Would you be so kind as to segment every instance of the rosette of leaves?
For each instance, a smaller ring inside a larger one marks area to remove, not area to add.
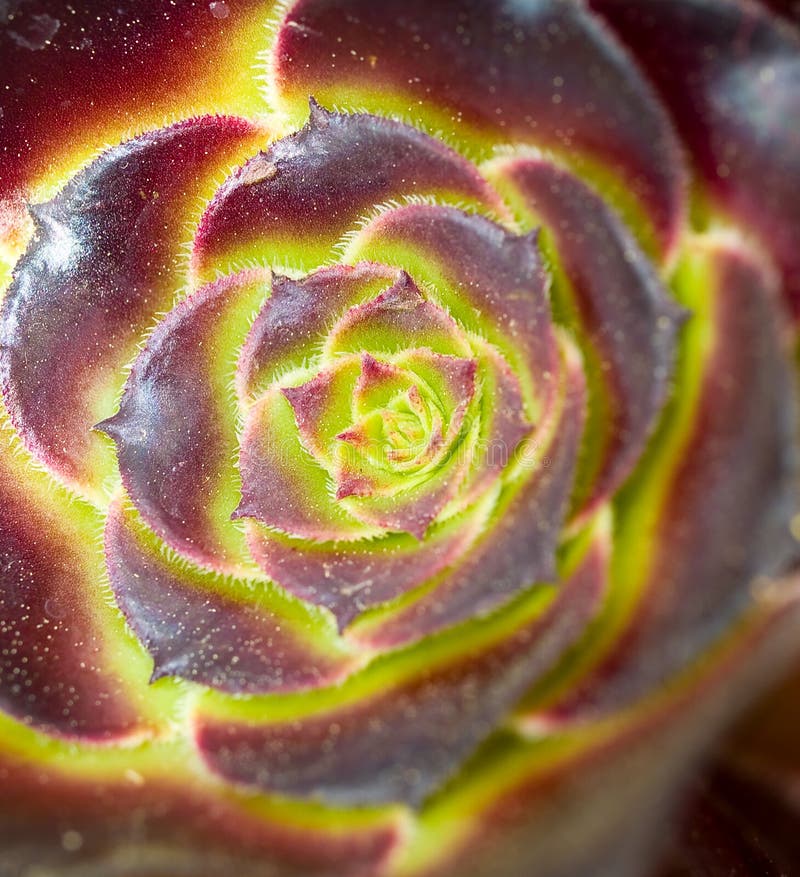
[[[797,425],[792,347],[800,291],[798,151],[800,36],[763,5],[708,0],[555,2],[229,2],[120,5],[114,9],[20,3],[3,12],[5,154],[2,225],[7,274],[0,318],[0,374],[6,442],[0,480],[0,775],[4,780],[0,845],[7,874],[558,875],[647,873],[660,824],[696,757],[792,651],[798,621],[790,577],[795,562]]]

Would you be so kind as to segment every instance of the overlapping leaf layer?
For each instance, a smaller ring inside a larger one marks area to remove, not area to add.
[[[8,182],[0,192],[5,293],[0,304],[0,378],[7,449],[0,459],[0,772],[9,791],[0,807],[0,853],[12,868],[75,866],[134,875],[174,873],[312,875],[560,875],[639,873],[644,847],[686,764],[790,650],[798,618],[786,575],[797,560],[797,417],[792,347],[798,296],[797,235],[800,36],[761,5],[714,0],[573,2],[258,2],[120,6],[109,22],[91,8],[64,7],[62,19],[36,0],[4,14],[0,40],[37,89],[7,88]],[[164,105],[162,64],[179,69]],[[114,108],[121,81],[130,89],[128,111]],[[51,129],[66,117],[69,147]],[[602,790],[625,783],[611,806]]]

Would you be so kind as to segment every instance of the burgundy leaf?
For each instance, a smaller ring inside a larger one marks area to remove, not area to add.
[[[341,631],[365,609],[391,600],[417,587],[453,563],[481,532],[486,523],[486,515],[480,510],[459,517],[431,530],[422,542],[407,534],[391,534],[362,543],[332,542],[311,544],[268,531],[252,522],[247,523],[248,541],[253,557],[270,577],[291,593],[314,604],[324,606],[332,611]]]
[[[764,4],[796,24],[800,24],[800,2],[797,0],[761,0]]]
[[[102,599],[97,580],[103,569],[90,555],[95,534],[91,525],[82,527],[51,497],[43,503],[33,487],[22,485],[7,456],[0,468],[0,708],[5,713],[56,736],[85,738],[105,742],[140,733],[144,728],[123,680],[109,665],[110,651],[114,646],[110,631],[103,631],[103,616],[94,603]]]
[[[264,305],[254,323],[240,358],[237,386],[242,402],[249,401],[279,375],[289,363],[299,364],[312,357],[318,350],[320,339],[327,337],[335,320],[351,306],[363,300],[368,300],[397,280],[397,271],[376,264],[365,263],[353,266],[336,266],[322,269],[299,280],[273,275],[271,296]]]
[[[601,540],[592,547],[549,610],[518,626],[511,634],[420,675],[342,707],[289,722],[246,724],[200,716],[197,720],[197,742],[208,765],[226,778],[295,796],[316,797],[338,804],[405,802],[416,805],[448,779],[533,683],[579,636],[603,597],[608,546]]]
[[[499,874],[535,874],[539,877],[613,877],[646,874],[657,864],[652,852],[663,846],[672,813],[698,756],[753,696],[762,689],[797,648],[798,602],[790,596],[786,602],[763,606],[716,652],[714,660],[700,665],[667,691],[662,689],[647,707],[621,712],[610,722],[595,723],[581,732],[543,739],[537,734],[524,744],[510,735],[504,738],[494,760],[472,764],[472,771],[450,786],[440,815],[452,815],[453,798],[467,804],[491,788],[491,797],[469,830],[463,833],[454,851],[445,847],[421,873],[425,877],[494,877]],[[780,584],[789,592],[797,584],[785,579]]]
[[[547,291],[549,282],[539,257],[536,234],[519,236],[484,218],[448,206],[416,204],[389,210],[368,223],[353,240],[346,257],[354,261],[360,258],[389,258],[414,265],[413,273],[415,281],[435,289],[442,303],[461,326],[494,344],[509,361],[522,385],[526,402],[532,397],[545,407],[557,389],[554,378],[559,369],[558,350],[551,321]]]
[[[460,507],[465,507],[491,488],[513,461],[522,440],[532,432],[533,425],[526,416],[526,408],[518,379],[505,360],[491,345],[482,344],[478,347],[480,365],[479,380],[482,387],[481,426],[472,454],[471,466],[456,501]]]
[[[168,309],[184,282],[183,225],[194,202],[213,175],[243,152],[251,151],[265,135],[262,129],[244,120],[220,116],[193,119],[140,136],[107,151],[76,175],[52,201],[32,207],[36,230],[32,244],[15,268],[15,277],[0,310],[0,382],[10,414],[25,443],[42,462],[66,480],[91,489],[98,489],[93,461],[104,441],[91,431],[95,423],[112,412],[108,408],[137,343],[158,312]]]
[[[349,3],[347,15],[335,4],[321,0],[302,0],[292,5],[283,22],[273,54],[275,87],[280,98],[295,107],[311,93],[332,104],[346,100],[378,110],[389,98],[414,112],[417,104],[439,110],[444,124],[463,137],[465,126],[496,142],[523,140],[603,163],[620,177],[642,205],[644,215],[652,222],[660,249],[667,252],[675,245],[683,219],[683,174],[679,148],[668,119],[651,88],[609,32],[579,3],[544,0],[528,3],[490,3],[483,0],[390,0],[380,3],[364,0]]]
[[[377,297],[349,309],[328,333],[325,344],[328,353],[368,350],[372,352],[394,353],[409,347],[427,347],[440,354],[470,355],[471,351],[454,319],[441,308],[424,297],[410,276],[402,271],[396,282]]]
[[[800,66],[800,35],[750,0],[733,3],[722,0],[662,0],[644,5],[618,0],[591,0],[591,5],[605,16],[632,50],[660,91],[688,147],[697,172],[712,198],[749,231],[755,233],[780,266],[786,293],[796,316],[800,311],[800,249],[797,245],[797,230],[800,225]]]
[[[195,272],[204,276],[218,267],[236,266],[253,257],[280,265],[285,258],[295,267],[312,268],[331,257],[334,245],[367,212],[380,202],[412,195],[449,195],[453,198],[477,201],[488,209],[503,212],[501,200],[470,163],[441,143],[413,128],[375,115],[330,113],[312,100],[309,121],[301,131],[277,141],[237,171],[218,191],[203,218],[194,243],[193,264]]]
[[[791,874],[795,863],[800,860],[800,843],[797,838],[797,811],[779,797],[772,796],[757,784],[722,767],[718,767],[692,785],[689,805],[679,822],[680,834],[671,844],[666,863],[655,874],[659,877],[784,877]]]
[[[263,270],[240,273],[205,286],[188,297],[160,323],[137,358],[127,382],[118,413],[97,426],[114,439],[124,485],[145,520],[171,546],[199,563],[216,568],[234,568],[237,559],[229,546],[232,526],[229,519],[239,497],[233,491],[226,509],[219,508],[221,490],[237,482],[233,459],[237,448],[235,429],[236,409],[230,403],[224,383],[233,377],[237,344],[232,323],[258,307],[269,291],[269,274]],[[230,374],[220,373],[226,354],[230,360]],[[243,343],[247,327],[240,330],[239,344]]]
[[[330,494],[331,476],[320,460],[314,459],[301,442],[293,410],[280,388],[272,388],[249,410],[241,442],[239,460],[242,482],[241,501],[233,513],[233,518],[252,518],[283,533],[316,541],[340,541],[358,539],[377,534],[377,530],[370,530],[350,516]],[[326,380],[332,373],[326,373],[321,380]]]
[[[132,126],[163,126],[165,119],[205,112],[241,112],[241,106],[227,109],[235,97],[254,94],[252,71],[243,56],[248,35],[262,30],[261,16],[267,14],[272,0],[240,0],[225,4],[228,14],[224,20],[211,14],[208,5],[190,0],[177,0],[165,6],[161,0],[120,0],[111,8],[90,0],[75,3],[68,0],[15,0],[0,9],[0,55],[4,62],[0,71],[0,159],[4,171],[0,183],[0,201],[16,192],[28,199],[31,187],[52,173],[64,173],[64,166],[84,160],[102,144],[126,138]]]
[[[106,557],[114,596],[129,624],[154,659],[153,680],[167,676],[176,676],[231,693],[257,693],[295,690],[325,685],[345,676],[354,664],[352,656],[315,647],[313,635],[305,634],[269,605],[269,591],[266,583],[254,583],[250,593],[236,595],[212,574],[195,571],[165,557],[156,540],[148,542],[142,531],[119,503],[113,504],[109,513],[105,534]]]
[[[667,396],[672,369],[677,331],[681,318],[679,307],[668,296],[654,269],[622,223],[599,197],[570,173],[544,160],[524,157],[500,160],[493,165],[493,176],[513,186],[536,221],[543,222],[552,236],[552,256],[563,269],[569,289],[567,297],[574,297],[575,318],[588,344],[595,349],[597,378],[604,388],[600,411],[591,436],[593,450],[599,442],[604,445],[590,483],[583,486],[581,509],[585,515],[603,500],[614,494],[640,457]]]
[[[163,760],[162,769],[139,771],[132,767],[114,778],[78,777],[65,764],[41,764],[3,755],[0,760],[4,791],[0,805],[0,847],[3,851],[3,866],[11,873],[24,873],[34,861],[37,867],[57,871],[65,869],[84,874],[108,874],[118,870],[121,858],[137,865],[135,870],[125,867],[124,873],[144,877],[161,877],[190,874],[206,877],[263,877],[267,874],[294,877],[363,877],[379,873],[402,840],[402,826],[395,815],[362,818],[354,825],[324,827],[281,816],[246,794],[231,792],[221,795],[218,785],[209,785],[174,763],[174,750],[158,753]],[[63,761],[73,764],[78,760],[70,756]],[[133,755],[127,761],[140,767]]]
[[[707,261],[714,339],[703,373],[691,425],[654,525],[653,552],[636,610],[606,658],[552,710],[556,718],[580,718],[618,708],[660,686],[693,657],[709,646],[749,604],[753,578],[781,574],[798,551],[790,532],[790,521],[798,509],[795,392],[791,367],[778,323],[777,297],[769,274],[741,245],[721,240],[709,242],[693,255]],[[639,529],[641,520],[635,511],[629,525]]]

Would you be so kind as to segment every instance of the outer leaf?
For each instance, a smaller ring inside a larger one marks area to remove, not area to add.
[[[384,803],[399,800],[416,805],[448,778],[491,731],[534,680],[574,641],[598,606],[603,593],[608,546],[601,536],[551,606],[500,635],[478,632],[476,646],[439,666],[432,662],[429,670],[340,707],[284,723],[228,721],[198,717],[198,743],[209,765],[228,778],[303,797],[318,797],[341,804]]]
[[[779,665],[795,652],[798,608],[792,579],[778,583],[775,603],[770,600],[703,662],[642,708],[618,714],[614,720],[592,726],[577,734],[541,739],[538,735],[521,747],[509,736],[472,765],[472,772],[433,803],[423,821],[416,850],[399,873],[441,877],[487,877],[533,873],[546,877],[639,877],[654,864],[652,853],[664,839],[665,823],[695,758],[754,694],[763,688]],[[478,813],[472,822],[464,813]]]
[[[590,389],[590,419],[577,500],[584,516],[606,498],[613,496],[639,459],[667,398],[681,313],[674,301],[669,298],[653,267],[623,224],[601,199],[573,175],[543,159],[516,157],[494,161],[490,166],[491,178],[518,204],[526,226],[543,222],[548,230],[547,253],[557,276],[555,294],[562,296],[566,322],[573,331],[579,331],[585,346]]]
[[[570,691],[551,709],[556,718],[580,718],[616,710],[662,685],[692,657],[708,647],[749,604],[753,579],[785,573],[798,553],[789,525],[798,508],[796,428],[793,375],[779,328],[777,291],[769,273],[739,241],[723,238],[698,239],[689,250],[677,280],[683,298],[699,309],[687,325],[687,346],[680,372],[682,390],[640,480],[626,494],[620,531],[616,578],[621,589],[634,589],[633,610],[620,621],[607,620],[605,655],[584,680],[568,676]]]
[[[6,4],[0,12],[0,54],[4,60],[0,74],[0,144],[3,166],[0,201],[16,193],[29,201],[39,184],[51,185],[93,155],[101,143],[117,143],[130,136],[132,124],[139,131],[165,124],[163,120],[209,113],[254,114],[263,103],[251,67],[263,46],[264,22],[274,7],[272,0],[238,0],[221,8],[227,16],[213,15],[208,6],[188,0],[176,0],[166,6],[159,0],[120,0],[111,10],[88,0],[74,4],[65,0],[27,0]]]
[[[335,616],[341,630],[366,609],[392,600],[418,587],[455,562],[487,525],[487,517],[494,503],[481,505],[432,529],[423,542],[408,534],[390,534],[360,543],[328,542],[313,544],[272,533],[252,522],[247,522],[248,541],[254,558],[270,577],[291,593],[309,602],[329,608]]]
[[[20,723],[40,728],[57,737],[109,742],[145,736],[151,729],[147,709],[142,709],[121,665],[130,651],[120,634],[116,610],[105,603],[102,590],[103,564],[94,544],[101,518],[95,510],[54,488],[41,473],[27,473],[27,479],[20,477],[31,460],[22,452],[12,453],[8,446],[8,426],[3,424],[4,449],[0,457],[0,714],[12,716]]]
[[[309,121],[301,131],[270,146],[233,175],[218,191],[203,218],[194,243],[193,266],[196,273],[205,278],[218,269],[240,268],[248,258],[308,271],[332,257],[333,248],[345,232],[353,228],[359,218],[377,204],[411,195],[435,195],[457,201],[467,200],[502,212],[501,201],[472,165],[438,141],[413,128],[377,116],[330,113],[312,100]]]
[[[239,536],[229,519],[238,502],[238,474],[233,462],[237,450],[236,421],[237,411],[230,398],[237,350],[244,340],[252,313],[269,293],[269,276],[264,272],[245,272],[205,286],[186,299],[161,322],[134,363],[117,413],[97,426],[115,440],[123,483],[143,517],[173,548],[200,563],[218,569],[235,569],[242,555]]]
[[[96,495],[110,470],[103,440],[91,431],[95,423],[112,413],[126,365],[157,313],[169,308],[184,282],[182,224],[190,218],[192,202],[203,192],[212,176],[267,136],[262,127],[232,117],[202,117],[153,131],[107,151],[76,176],[53,200],[32,209],[37,231],[32,244],[15,269],[15,278],[0,310],[0,383],[13,421],[31,451],[61,478]]]
[[[482,0],[387,0],[378,5],[370,0],[351,1],[344,16],[339,7],[323,0],[305,0],[292,4],[284,19],[271,58],[275,101],[298,123],[309,93],[326,103],[408,114],[411,106],[416,124],[423,120],[431,130],[443,131],[466,149],[485,151],[495,142],[521,141],[554,148],[562,154],[605,166],[633,195],[642,225],[651,224],[658,252],[672,250],[683,218],[683,179],[679,149],[668,120],[652,90],[620,46],[581,3],[540,0],[522,4],[487,3]]]
[[[796,122],[800,115],[800,35],[750,0],[734,3],[723,0],[661,0],[638,7],[622,0],[591,0],[591,5],[604,15],[631,49],[659,89],[691,153],[693,163],[713,202],[757,235],[779,265],[785,289],[795,316],[800,309],[800,253],[795,240],[800,222],[800,136]]]
[[[83,875],[120,874],[150,877],[191,873],[205,877],[264,877],[265,873],[289,877],[359,877],[380,872],[402,838],[403,826],[398,814],[350,815],[340,819],[306,814],[233,790],[221,795],[218,784],[210,784],[185,762],[180,748],[169,744],[144,755],[130,751],[97,757],[62,748],[52,750],[40,742],[19,752],[19,739],[11,755],[0,756],[0,773],[5,783],[0,834],[4,868],[10,873],[28,870],[31,862],[50,871],[72,870]]]
[[[155,661],[151,681],[167,676],[176,676],[230,693],[259,693],[316,687],[343,677],[356,663],[355,657],[333,643],[324,628],[307,613],[279,598],[265,582],[254,582],[238,588],[227,586],[219,577],[187,567],[180,562],[163,556],[156,541],[118,501],[111,508],[105,530],[105,548],[111,583],[118,606]]]

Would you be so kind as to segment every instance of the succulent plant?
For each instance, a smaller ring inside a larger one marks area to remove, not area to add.
[[[569,877],[652,873],[667,834],[663,828],[702,755],[797,651],[798,465],[794,342],[800,303],[800,38],[788,5],[718,0],[445,0],[340,0],[78,3],[28,1],[0,7],[3,52],[0,355],[4,446],[0,479],[0,875],[274,875],[278,877]]]

